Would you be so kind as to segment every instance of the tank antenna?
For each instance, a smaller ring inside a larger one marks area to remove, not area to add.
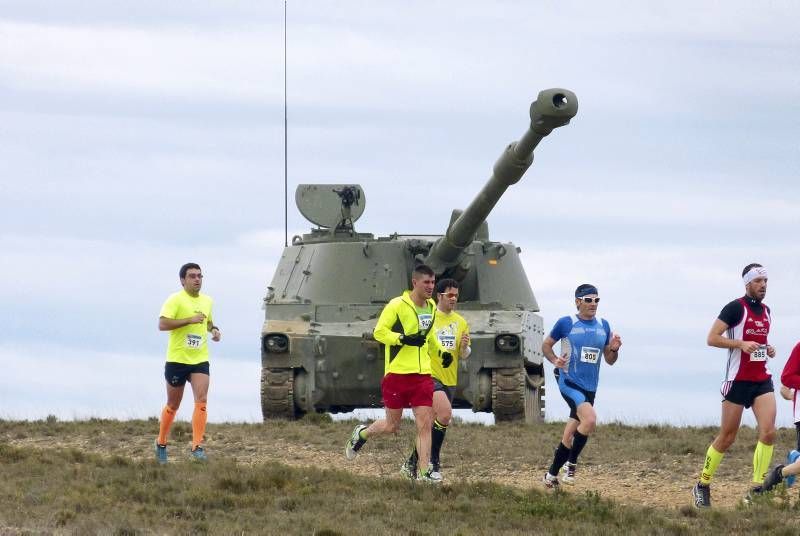
[[[285,247],[288,247],[288,130],[287,107],[287,4],[288,0],[284,0],[284,229]]]

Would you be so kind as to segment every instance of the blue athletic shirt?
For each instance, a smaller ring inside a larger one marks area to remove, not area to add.
[[[580,319],[577,315],[561,317],[554,326],[549,335],[553,340],[560,341],[566,338],[571,349],[567,369],[560,371],[559,383],[567,380],[587,391],[596,392],[598,384],[600,364],[603,357],[603,349],[608,345],[611,334],[609,323],[604,319],[595,317],[591,320]],[[562,341],[562,354],[565,345]]]

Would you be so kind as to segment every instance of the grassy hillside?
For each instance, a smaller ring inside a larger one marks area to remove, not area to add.
[[[443,454],[445,485],[436,488],[403,481],[397,471],[410,444],[411,424],[405,423],[398,437],[370,441],[355,462],[344,461],[342,446],[354,424],[316,417],[295,423],[209,425],[208,442],[209,464],[192,463],[188,457],[189,424],[177,422],[172,439],[169,464],[161,468],[152,459],[152,441],[158,425],[155,421],[109,421],[59,422],[54,419],[34,422],[0,421],[0,533],[101,533],[116,534],[231,533],[244,534],[404,534],[639,533],[643,534],[744,533],[797,534],[800,530],[800,504],[795,487],[746,508],[740,502],[749,480],[754,432],[743,428],[736,445],[724,460],[714,487],[715,509],[698,513],[690,506],[689,492],[714,429],[704,428],[601,426],[587,447],[576,485],[559,493],[547,492],[538,484],[560,434],[561,424],[549,424],[534,428],[512,425],[489,427],[461,424],[451,427]],[[780,431],[776,458],[793,444],[793,431]]]

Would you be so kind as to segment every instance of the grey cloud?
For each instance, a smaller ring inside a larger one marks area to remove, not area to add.
[[[609,318],[626,333],[626,352],[633,363],[668,359],[664,346],[681,355],[676,387],[721,356],[703,346],[704,331],[720,306],[739,291],[732,273],[754,257],[771,266],[777,342],[785,352],[792,344],[795,241],[798,155],[796,143],[798,71],[797,5],[775,1],[768,10],[748,2],[718,4],[603,3],[567,2],[536,6],[523,2],[411,2],[402,8],[371,2],[295,2],[289,2],[289,196],[299,182],[359,182],[366,190],[368,208],[357,229],[378,234],[443,232],[451,207],[463,208],[483,184],[502,149],[526,129],[528,104],[540,88],[563,85],[577,92],[581,110],[571,125],[544,141],[527,176],[510,190],[489,219],[492,238],[518,243],[548,324],[570,304],[562,299],[578,279],[589,278],[603,284]],[[127,354],[116,333],[134,331],[137,351],[149,356],[163,353],[163,337],[154,328],[154,311],[177,284],[174,269],[190,257],[203,264],[226,334],[224,352],[257,368],[260,301],[281,251],[283,228],[282,3],[204,3],[32,2],[2,2],[0,73],[0,159],[4,163],[0,245],[6,262],[0,268],[4,321],[20,344],[45,339],[76,354],[97,348]],[[619,386],[641,379],[641,366],[621,364],[604,376],[609,410],[631,395]],[[679,341],[655,341],[640,319],[663,317]],[[669,291],[661,307],[643,298],[655,281]],[[310,228],[289,202],[290,235]],[[118,293],[122,311],[110,321],[107,300]],[[430,206],[419,206],[420,193],[428,192]],[[49,323],[37,322],[44,310]]]

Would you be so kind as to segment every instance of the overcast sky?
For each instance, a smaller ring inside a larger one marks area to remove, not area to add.
[[[464,208],[487,179],[500,152],[526,130],[529,104],[541,89],[564,86],[578,94],[579,115],[540,144],[534,165],[488,217],[491,238],[518,244],[547,328],[572,309],[572,291],[581,282],[596,283],[603,298],[600,313],[624,339],[619,363],[603,369],[596,407],[602,421],[716,424],[726,353],[704,345],[708,329],[724,304],[743,293],[740,271],[748,262],[762,262],[771,273],[767,301],[774,313],[770,340],[779,353],[769,366],[777,377],[800,334],[799,224],[800,120],[800,3],[786,2],[528,2],[306,2],[288,2],[288,48],[290,236],[311,227],[293,207],[293,190],[299,182],[361,183],[366,193],[366,210],[356,229],[377,234],[444,232],[452,208]],[[203,265],[205,291],[216,299],[215,320],[223,329],[223,342],[212,347],[211,420],[260,421],[259,393],[261,302],[283,247],[283,2],[0,1],[0,367],[0,418],[155,417],[164,403],[162,372],[166,335],[157,331],[157,314],[165,296],[178,288],[177,268],[189,259]],[[552,386],[546,412],[549,419],[564,419],[567,407]],[[791,424],[789,403],[779,402],[779,424]]]

